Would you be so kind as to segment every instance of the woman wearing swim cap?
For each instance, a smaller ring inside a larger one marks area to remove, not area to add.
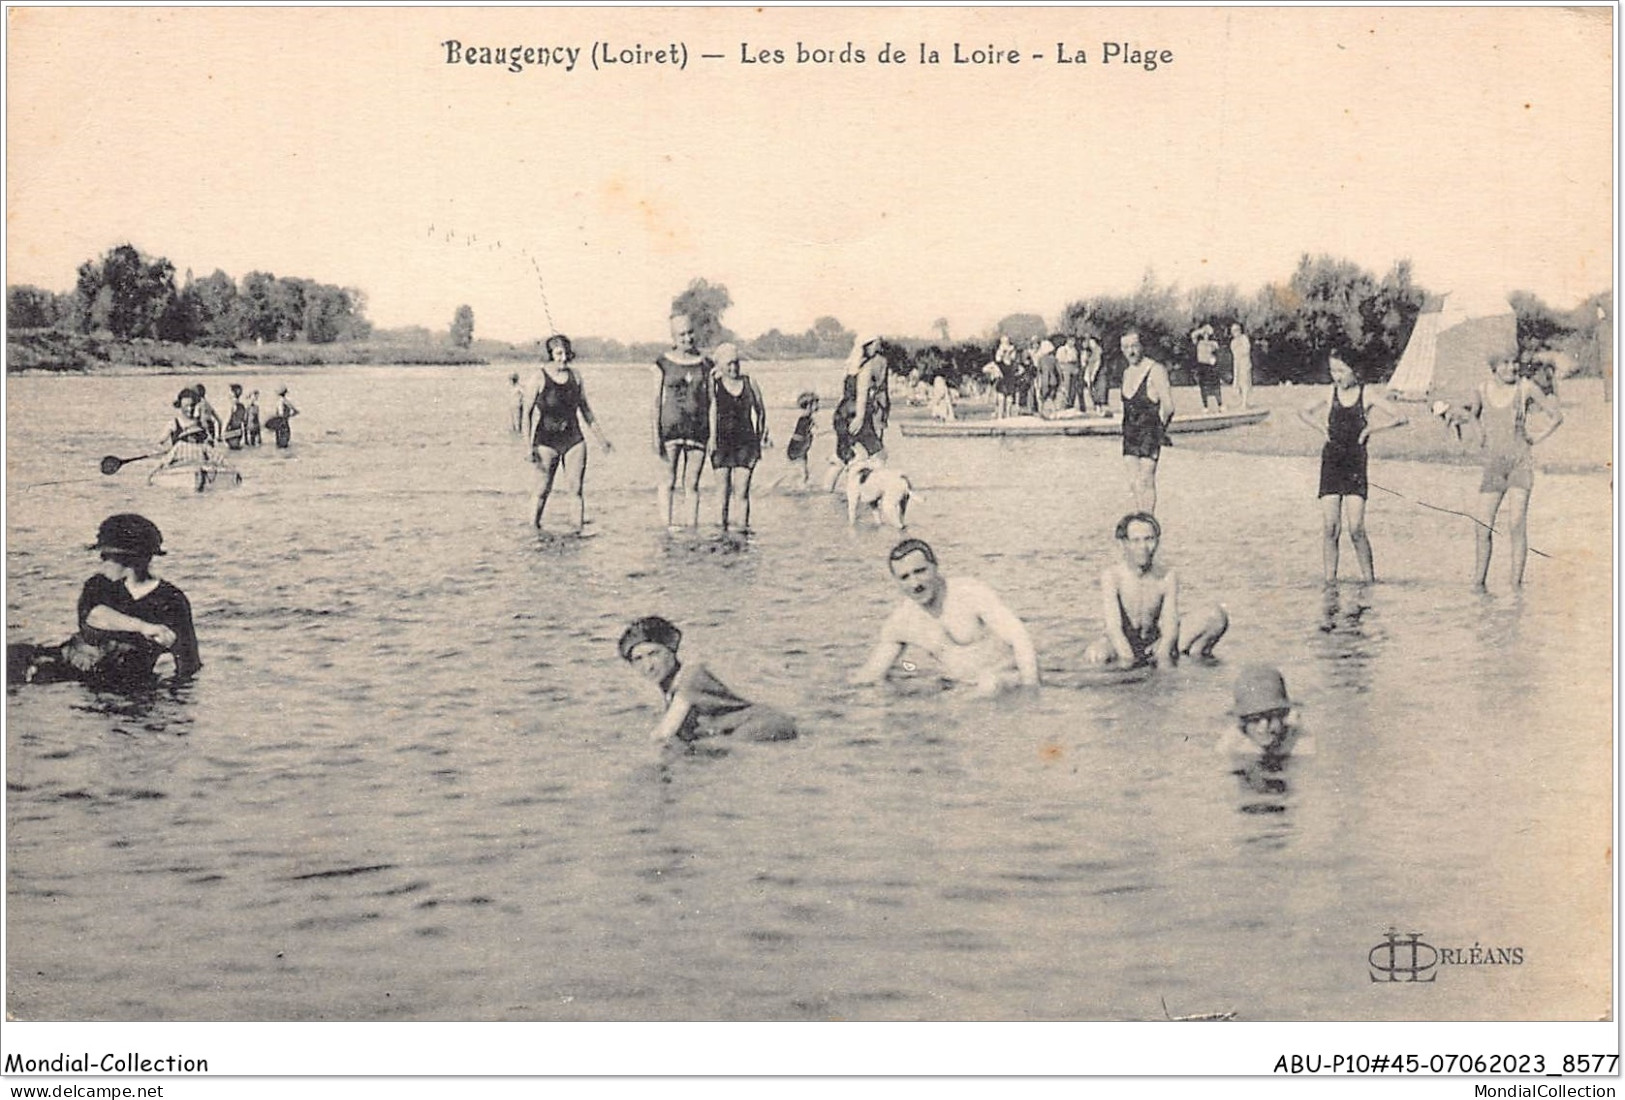
[[[677,657],[682,632],[665,618],[653,616],[633,621],[618,641],[619,654],[639,675],[660,689],[667,707],[661,721],[650,734],[651,741],[664,742],[674,738],[687,744],[704,737],[733,736],[752,741],[788,740],[797,736],[794,720],[768,706],[754,704],[734,693],[698,662],[684,666]]]

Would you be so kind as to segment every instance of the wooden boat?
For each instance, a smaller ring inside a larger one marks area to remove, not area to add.
[[[147,481],[148,485],[161,486],[195,492],[203,492],[207,490],[234,488],[242,484],[242,476],[237,469],[220,459],[208,458],[161,465],[149,472]]]
[[[950,421],[930,420],[904,420],[895,425],[906,437],[978,437],[1121,436],[1122,418],[1082,415],[1045,418],[1029,415],[1002,418],[962,419]],[[1242,410],[1176,414],[1167,429],[1172,434],[1221,430],[1263,422],[1269,415],[1269,410],[1260,407]]]

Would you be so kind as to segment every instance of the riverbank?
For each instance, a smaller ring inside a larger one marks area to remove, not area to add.
[[[104,335],[68,333],[55,330],[29,330],[7,334],[5,367],[8,374],[24,372],[100,374],[158,370],[173,371],[343,365],[485,365],[491,360],[475,351],[431,344],[367,340],[327,344],[281,343],[221,347],[150,340],[118,340]]]
[[[1611,471],[1614,437],[1614,405],[1603,400],[1603,380],[1595,378],[1576,378],[1560,383],[1558,393],[1565,419],[1559,429],[1534,450],[1539,469],[1549,473],[1587,473]],[[1177,436],[1177,446],[1194,450],[1317,458],[1324,440],[1298,418],[1299,410],[1322,395],[1330,387],[1296,386],[1256,387],[1251,394],[1253,407],[1269,408],[1271,415],[1264,423],[1217,432]],[[1397,459],[1475,466],[1482,460],[1476,436],[1470,428],[1462,441],[1422,402],[1395,402],[1390,407],[1408,419],[1402,427],[1376,434],[1368,447],[1373,461]],[[1176,388],[1176,406],[1185,412],[1200,409],[1200,399],[1195,389]]]
[[[1328,387],[1280,385],[1254,388],[1250,407],[1268,409],[1271,415],[1264,422],[1217,431],[1176,434],[1174,446],[1182,450],[1318,458],[1324,439],[1299,420],[1298,411],[1324,394]],[[1608,473],[1612,468],[1614,433],[1614,406],[1604,400],[1603,380],[1595,378],[1576,378],[1560,383],[1558,393],[1565,419],[1559,429],[1535,449],[1537,466],[1547,473]],[[1372,460],[1397,459],[1456,465],[1476,465],[1482,460],[1476,436],[1470,429],[1462,440],[1430,411],[1428,402],[1395,402],[1390,407],[1408,420],[1403,426],[1377,434],[1369,444]],[[1182,414],[1201,411],[1201,400],[1196,387],[1174,387],[1175,406]],[[991,407],[975,402],[960,404],[960,417],[975,420],[991,415]],[[893,419],[927,416],[923,406],[900,407]],[[1227,409],[1235,409],[1233,390],[1226,389]]]

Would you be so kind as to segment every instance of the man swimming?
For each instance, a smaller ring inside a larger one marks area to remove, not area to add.
[[[1128,667],[1175,663],[1180,655],[1196,651],[1207,658],[1229,627],[1228,616],[1222,606],[1214,605],[1198,614],[1180,614],[1177,574],[1154,563],[1162,532],[1158,521],[1150,513],[1138,512],[1124,516],[1114,531],[1124,561],[1103,571],[1100,581],[1106,634],[1087,648],[1084,660],[1091,664],[1113,664]]]
[[[946,578],[939,573],[935,553],[925,541],[912,538],[899,542],[889,555],[889,569],[907,598],[896,607],[882,628],[880,639],[865,665],[851,676],[851,683],[866,684],[881,682],[908,645],[919,648],[937,660],[944,678],[973,686],[977,695],[991,695],[1014,685],[1035,686],[1040,682],[1035,649],[1024,625],[983,582],[969,578]]]

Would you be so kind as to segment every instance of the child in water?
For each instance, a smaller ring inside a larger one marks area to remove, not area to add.
[[[734,736],[753,741],[791,740],[798,734],[793,719],[769,707],[752,703],[735,694],[698,662],[685,666],[677,658],[682,635],[677,627],[663,618],[652,616],[633,621],[618,641],[618,653],[636,672],[661,690],[667,710],[649,738],[663,743],[674,737],[687,744],[711,736]]]
[[[819,406],[819,399],[815,392],[805,391],[798,398],[797,404],[803,413],[797,421],[786,448],[786,456],[799,472],[802,487],[806,488],[809,483],[808,456],[814,433],[814,418]]]

